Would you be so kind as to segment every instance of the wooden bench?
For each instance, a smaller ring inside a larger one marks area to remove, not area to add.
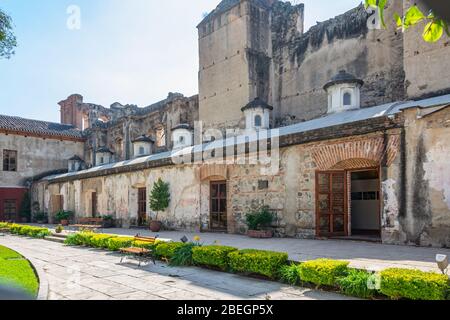
[[[79,218],[76,225],[71,225],[68,227],[72,227],[80,229],[84,229],[93,230],[98,229],[103,227],[103,219],[101,218]]]
[[[153,261],[154,264],[156,264],[155,258],[152,250],[139,247],[131,247],[127,248],[120,248],[119,250],[122,254],[126,255],[121,258],[120,263],[122,263],[125,257],[131,257],[136,260],[139,261],[139,265],[140,267],[142,262],[148,262],[149,260]],[[140,236],[139,234],[134,237],[134,241],[139,241],[145,243],[152,244],[156,242],[157,238],[158,237],[146,237]]]

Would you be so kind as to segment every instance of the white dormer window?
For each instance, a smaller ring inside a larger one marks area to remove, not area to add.
[[[350,92],[345,92],[343,96],[343,105],[346,106],[351,106],[352,104],[352,96]]]
[[[270,128],[270,115],[273,107],[258,98],[256,98],[241,109],[241,111],[244,112],[246,129],[248,132],[252,132],[266,129],[266,130]]]
[[[104,157],[100,157],[100,164],[103,164],[104,162]]]
[[[339,112],[348,111],[360,108],[360,89],[364,83],[363,81],[344,71],[341,71],[336,75],[324,86],[324,90],[328,93],[328,113],[334,113]]]
[[[142,155],[145,153],[145,148],[141,146],[140,148],[139,146],[139,154]]]
[[[254,126],[259,128],[260,126],[261,128],[262,123],[262,119],[260,115],[256,115],[254,119]]]

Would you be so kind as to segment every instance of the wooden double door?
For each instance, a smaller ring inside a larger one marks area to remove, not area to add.
[[[347,175],[346,171],[325,171],[316,173],[316,234],[319,236],[323,236],[327,237],[332,236],[348,236],[348,206],[347,183]]]
[[[227,185],[226,181],[215,181],[210,183],[210,230],[216,230],[227,231]]]

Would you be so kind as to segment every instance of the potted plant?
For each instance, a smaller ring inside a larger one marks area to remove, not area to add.
[[[55,229],[55,231],[57,234],[61,234],[64,229],[62,225],[58,225]]]
[[[114,225],[114,217],[111,215],[106,215],[102,217],[103,221],[102,226],[104,228],[112,228]]]
[[[39,212],[34,215],[34,221],[39,224],[46,224],[48,221],[48,215],[44,212]]]
[[[169,206],[170,201],[170,197],[169,184],[165,182],[160,178],[154,185],[150,195],[150,209],[156,213],[155,218],[150,221],[150,230],[153,232],[158,232],[161,230],[162,224],[158,219],[159,212],[165,211]]]
[[[272,223],[274,219],[274,215],[270,211],[268,207],[263,207],[256,211],[246,214],[246,223],[248,227],[248,236],[254,238],[273,238],[273,231],[269,229],[269,228]]]
[[[56,214],[55,219],[63,226],[68,226],[69,224],[69,220],[73,215],[73,213],[69,211],[61,211]]]

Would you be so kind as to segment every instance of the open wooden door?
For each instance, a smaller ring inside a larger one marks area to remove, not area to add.
[[[316,232],[317,236],[323,236],[327,237],[334,236],[348,236],[348,221],[347,198],[347,194],[346,171],[329,171],[327,172],[316,172]]]

